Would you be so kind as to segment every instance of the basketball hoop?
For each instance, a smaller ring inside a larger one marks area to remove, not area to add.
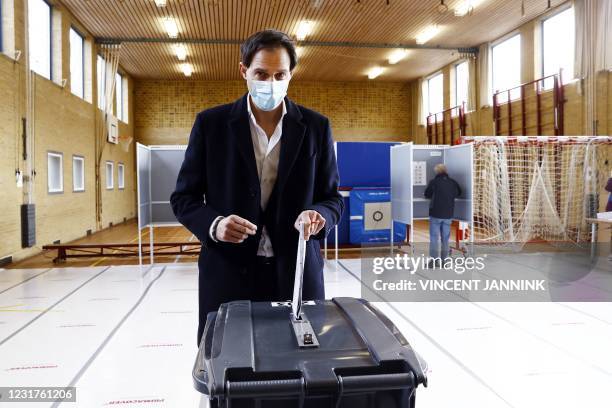
[[[132,143],[133,139],[133,137],[122,135],[120,135],[118,139],[119,139],[119,144],[124,151],[127,152],[128,152]]]

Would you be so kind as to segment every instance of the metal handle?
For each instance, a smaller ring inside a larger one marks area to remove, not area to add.
[[[300,221],[298,226],[299,232],[298,246],[297,250],[295,274],[293,295],[292,302],[292,309],[293,317],[297,320],[301,320],[302,294],[304,267],[306,252],[306,241],[304,238],[304,224]]]

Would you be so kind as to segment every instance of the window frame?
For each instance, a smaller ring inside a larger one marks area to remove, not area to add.
[[[117,185],[119,190],[124,190],[125,188],[125,166],[123,162],[118,162],[117,165]]]
[[[76,193],[77,192],[85,192],[85,157],[81,155],[79,155],[73,154],[72,159],[72,165],[73,189],[72,191]],[[77,188],[75,184],[75,161],[79,161],[81,162],[81,166],[82,188]]]
[[[97,99],[96,103],[98,108],[99,109],[104,111],[106,103],[105,87],[106,73],[106,65],[107,63],[103,56],[97,53],[96,58],[96,79]],[[98,61],[102,61],[102,69],[101,71],[99,66]]]
[[[445,110],[444,107],[444,73],[442,70],[438,70],[425,78],[426,83],[427,95],[426,99],[427,103],[426,109],[427,113],[426,117],[431,114],[435,114]],[[437,112],[431,112],[429,108],[430,108],[430,100],[431,102],[430,94],[431,96],[430,89],[430,82],[433,78],[441,76],[442,80],[442,110]]]
[[[465,103],[465,111],[467,112],[470,108],[468,103],[469,101],[469,80],[470,74],[469,70],[470,70],[469,62],[466,58],[457,62],[453,64],[454,76],[454,106],[461,106],[461,103],[458,102],[458,91],[457,93],[458,85],[458,81],[457,68],[459,65],[466,64],[467,74],[467,82],[466,87],[467,93]]]
[[[114,190],[114,162],[109,160],[108,159],[105,163],[105,170],[106,186],[106,190]],[[108,174],[108,169],[110,164],[111,173],[110,171],[110,173],[111,177],[109,179]],[[109,181],[110,179],[110,183],[109,185]]]
[[[63,171],[63,153],[61,152],[48,150],[47,153],[47,194],[64,194]],[[59,158],[59,181],[60,189],[51,189],[50,176],[51,175],[50,168],[50,158],[53,157]]]
[[[4,35],[3,30],[4,32],[3,9],[3,0],[0,0],[0,53],[4,53],[5,52],[4,45]]]
[[[121,121],[125,123],[124,118],[124,108],[123,104],[124,98],[124,86],[123,88],[124,75],[117,70],[115,78],[115,101],[116,115],[119,121]],[[122,91],[121,92],[121,96],[120,98],[118,90]]]
[[[82,94],[80,95],[75,94],[72,89],[72,71],[70,70],[71,89],[71,93],[76,96],[80,97],[81,99],[85,100],[85,68],[86,70],[85,63],[85,42],[86,36],[79,30],[72,24],[69,29],[69,45],[72,49],[72,45],[70,39],[70,34],[72,30],[80,37],[81,41],[81,86]],[[72,61],[70,61],[69,65],[72,66]]]
[[[541,45],[540,54],[540,73],[542,79],[546,76],[545,72],[545,68],[544,33],[544,25],[546,21],[559,15],[560,14],[573,8],[572,2],[569,2],[548,13],[541,17],[539,23],[540,27],[539,40]],[[573,78],[564,78],[566,83],[576,80],[576,75],[574,71],[572,77]],[[576,39],[575,36],[575,9],[574,11],[574,25],[573,29],[574,33],[574,48]],[[552,85],[550,88],[543,88],[546,89],[551,89]]]
[[[519,40],[519,82],[516,86],[520,86],[521,82],[523,65],[522,64],[523,60],[522,55],[522,35],[519,30],[515,30],[510,32],[491,43],[489,49],[490,58],[489,65],[490,81],[490,85],[491,99],[498,90],[495,89],[494,62],[494,48],[507,41],[513,38],[518,36]],[[511,95],[510,101],[515,101],[518,97],[512,97]]]
[[[49,60],[49,75],[48,77],[44,74],[32,69],[30,65],[30,70],[43,77],[53,82],[53,73],[54,75],[53,66],[53,53],[54,49],[53,44],[53,5],[47,0],[33,0],[36,1],[40,1],[47,5],[49,9],[49,50],[48,54]],[[29,15],[24,17],[28,19],[28,32],[25,34],[29,37],[31,28],[29,26]],[[30,0],[23,0],[28,2],[28,14],[30,9]],[[30,56],[27,57],[30,58]]]

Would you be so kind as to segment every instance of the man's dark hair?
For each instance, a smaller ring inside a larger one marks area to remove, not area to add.
[[[263,49],[275,49],[281,47],[285,47],[290,59],[290,70],[293,70],[297,64],[297,55],[294,41],[286,34],[280,31],[269,29],[260,31],[250,36],[240,47],[241,55],[241,61],[247,68],[250,66],[254,56],[257,52]]]

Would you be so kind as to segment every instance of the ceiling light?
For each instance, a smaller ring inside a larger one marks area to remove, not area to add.
[[[175,54],[180,61],[184,61],[186,59],[187,55],[187,47],[183,44],[175,44],[174,46],[174,50]]]
[[[170,38],[177,38],[178,36],[178,27],[176,22],[174,18],[168,17],[167,17],[163,19],[163,24],[165,29],[167,33]]]
[[[440,32],[440,27],[436,25],[431,25],[426,28],[422,31],[416,36],[416,43],[420,45],[424,44],[434,37],[435,36]]]
[[[472,13],[474,9],[479,2],[478,0],[461,0],[455,5],[454,9],[454,13],[456,17],[457,16],[461,17]]]
[[[191,64],[187,63],[184,63],[180,65],[180,68],[183,73],[186,77],[190,77],[191,76],[193,72],[193,68]]]
[[[167,3],[167,0],[155,0],[155,3],[157,7],[166,7]]]
[[[395,64],[406,57],[408,55],[408,51],[405,49],[399,49],[394,51],[389,55],[388,60],[389,64],[391,64],[391,65]]]
[[[312,30],[313,30],[314,24],[311,20],[302,20],[298,25],[296,32],[296,37],[298,41],[304,41],[307,36],[311,34]]]
[[[379,76],[385,70],[381,67],[374,67],[369,70],[368,74],[367,74],[369,79],[373,79]]]

